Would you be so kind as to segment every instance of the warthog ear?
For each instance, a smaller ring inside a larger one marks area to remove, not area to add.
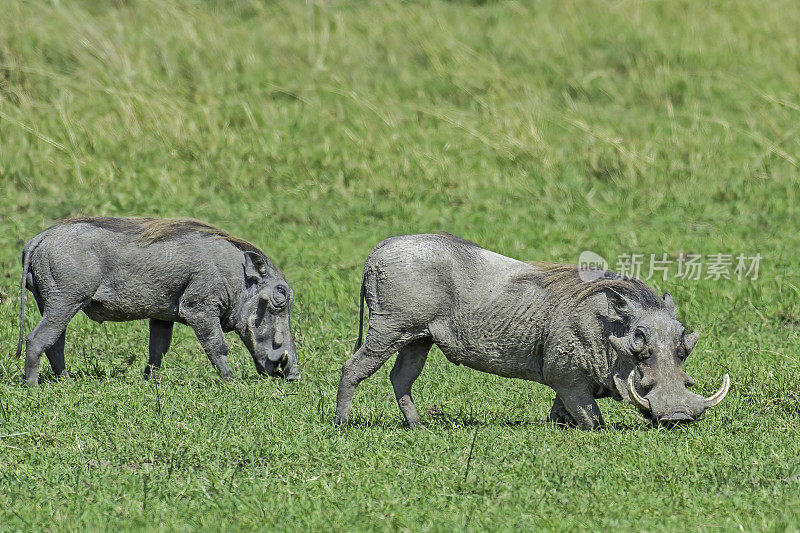
[[[676,307],[673,300],[671,296],[668,292],[665,292],[663,296],[664,305],[666,310],[673,317],[671,318],[676,318]]]
[[[245,276],[249,279],[261,280],[266,275],[267,271],[266,262],[262,256],[252,251],[244,251],[244,270]]]
[[[634,302],[613,288],[606,288],[605,291],[608,301],[609,317],[617,319],[622,319],[634,315],[635,306]]]

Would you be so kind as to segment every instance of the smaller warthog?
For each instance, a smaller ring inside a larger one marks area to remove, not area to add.
[[[27,243],[22,253],[23,271],[21,286],[20,333],[17,356],[21,354],[24,331],[25,288],[32,292],[42,316],[41,321],[27,337],[25,375],[28,386],[37,385],[41,354],[45,352],[55,375],[67,376],[64,357],[65,330],[72,317],[80,310],[96,322],[150,319],[149,358],[144,377],[150,377],[160,366],[162,358],[170,346],[174,321],[186,324],[192,328],[208,357],[225,379],[232,379],[223,332],[235,330],[251,354],[258,373],[297,379],[299,374],[294,344],[290,330],[290,314],[294,296],[282,273],[263,252],[253,245],[208,224],[189,219],[112,218],[70,218],[42,232]]]
[[[411,386],[421,372],[433,342],[451,362],[502,376],[531,380],[550,386],[557,393],[549,416],[552,422],[589,429],[600,427],[604,422],[595,399],[608,397],[633,403],[649,421],[668,425],[697,419],[705,409],[719,403],[730,388],[727,373],[720,390],[708,399],[687,390],[695,383],[684,371],[684,362],[697,342],[699,333],[687,333],[676,317],[676,309],[670,294],[660,296],[641,281],[600,270],[584,271],[570,265],[520,262],[486,250],[475,244],[447,234],[392,237],[377,245],[367,258],[362,278],[359,334],[355,354],[343,365],[334,423],[346,425],[356,385],[374,373],[394,352],[399,352],[390,376],[399,408],[411,428],[421,422],[411,395]],[[362,346],[363,307],[365,300],[369,310],[369,330]]]

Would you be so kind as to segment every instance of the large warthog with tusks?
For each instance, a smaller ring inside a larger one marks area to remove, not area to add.
[[[610,397],[632,403],[649,421],[668,425],[695,420],[708,408],[717,404],[726,396],[731,381],[726,373],[720,390],[707,399],[688,390],[695,382],[684,372],[684,363],[700,336],[698,332],[688,333],[676,318],[676,307],[669,293],[661,297],[641,281],[600,270],[584,271],[570,265],[520,262],[486,250],[477,245],[448,234],[399,236],[378,243],[366,260],[361,287],[361,316],[365,301],[369,311],[369,327],[363,346],[361,323],[355,354],[343,365],[334,423],[347,424],[355,387],[397,352],[397,358],[390,375],[398,406],[411,428],[420,422],[410,389],[422,370],[433,342],[451,362],[494,374],[534,381],[548,385],[557,392],[549,417],[555,423],[590,429],[604,425],[596,398]]]
[[[25,375],[28,386],[37,385],[41,354],[45,352],[55,375],[67,376],[64,357],[65,330],[72,317],[80,310],[96,322],[150,319],[149,358],[144,377],[149,377],[158,369],[171,341],[174,321],[186,324],[192,328],[208,357],[226,380],[232,378],[228,363],[228,348],[222,332],[235,330],[250,352],[258,373],[294,379],[299,377],[295,348],[290,330],[290,313],[294,295],[281,272],[264,253],[255,246],[208,224],[189,219],[107,218],[77,218],[64,221],[42,232],[26,244],[22,253],[23,271],[21,286],[20,333],[17,358],[23,348],[25,289],[32,292],[42,316],[41,321],[27,337]]]

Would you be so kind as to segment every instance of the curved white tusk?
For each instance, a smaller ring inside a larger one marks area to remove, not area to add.
[[[705,399],[706,408],[715,406],[721,402],[724,398],[728,392],[730,387],[730,379],[728,374],[723,375],[723,382],[721,388],[713,395]]]
[[[288,362],[289,358],[288,350],[285,350],[283,355],[281,357],[280,362],[281,364],[285,364]]]
[[[650,411],[650,404],[648,400],[644,398],[639,395],[635,388],[635,369],[630,374],[627,381],[628,388],[628,392],[630,397],[631,403],[643,410]]]

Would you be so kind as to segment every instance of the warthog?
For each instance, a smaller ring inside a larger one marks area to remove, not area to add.
[[[592,271],[594,281],[582,281],[578,266],[522,262],[485,250],[475,244],[447,234],[398,236],[379,243],[366,260],[362,281],[360,305],[361,321],[365,300],[369,310],[369,328],[363,345],[361,324],[355,354],[343,365],[334,423],[346,425],[356,385],[374,373],[395,352],[399,352],[390,376],[399,408],[411,428],[420,422],[410,389],[425,364],[429,350],[434,342],[451,362],[498,375],[535,381],[550,386],[557,393],[549,416],[552,422],[588,429],[602,427],[603,419],[595,398],[610,397],[632,403],[652,422],[670,424],[694,420],[707,408],[719,403],[729,390],[729,377],[724,375],[722,388],[708,399],[687,390],[695,383],[683,370],[684,361],[698,340],[699,333],[686,333],[669,294],[660,297],[643,282],[604,271]]]
[[[21,286],[20,333],[17,356],[21,354],[24,329],[25,288],[32,292],[42,315],[41,321],[27,337],[25,375],[28,386],[37,385],[41,353],[45,353],[56,376],[67,376],[64,358],[65,329],[78,310],[97,322],[150,319],[149,358],[145,373],[146,378],[158,369],[170,345],[174,321],[186,324],[192,328],[208,357],[225,379],[231,379],[224,332],[235,330],[250,352],[258,373],[295,379],[299,377],[295,348],[290,330],[290,316],[293,294],[282,273],[262,251],[252,244],[205,223],[188,219],[110,218],[77,218],[64,221],[42,232],[26,244],[22,253],[23,271]]]

